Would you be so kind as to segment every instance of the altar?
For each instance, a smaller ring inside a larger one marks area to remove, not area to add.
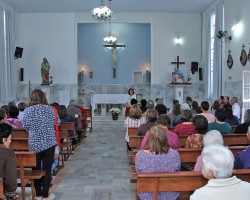
[[[93,106],[93,110],[95,110],[97,105],[97,104],[101,104],[102,106],[101,114],[104,115],[106,114],[106,104],[126,104],[128,100],[128,94],[93,94],[93,98],[91,100],[91,105]]]

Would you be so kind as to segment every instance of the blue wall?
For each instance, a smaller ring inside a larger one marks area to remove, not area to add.
[[[127,46],[117,51],[117,61],[116,78],[113,78],[112,63],[112,54],[110,50],[103,47],[103,38],[109,35],[109,23],[79,23],[77,31],[77,61],[79,72],[83,64],[85,72],[84,79],[85,84],[132,84],[132,70],[143,70],[144,73],[147,65],[150,69],[151,58],[150,33],[150,23],[112,23],[112,27],[111,31],[119,32],[120,36],[117,41],[117,44],[124,44]],[[89,70],[94,72],[94,77],[91,81],[88,74]],[[146,81],[144,75],[144,82]]]

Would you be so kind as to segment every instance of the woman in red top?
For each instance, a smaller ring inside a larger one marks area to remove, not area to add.
[[[177,134],[178,135],[190,135],[194,133],[195,133],[195,128],[192,122],[191,121],[193,117],[191,111],[189,110],[184,110],[182,114],[181,119],[182,123],[181,124],[177,124],[173,132]]]

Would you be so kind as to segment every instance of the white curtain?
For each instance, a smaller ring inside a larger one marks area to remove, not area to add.
[[[16,79],[13,62],[14,56],[14,36],[13,38],[14,32],[14,13],[0,6],[0,60],[0,101],[3,102],[8,102],[16,99],[16,92],[15,79]]]
[[[206,70],[207,78],[206,83],[208,87],[208,98],[211,99],[217,99],[221,94],[222,96],[222,89],[223,75],[222,71],[223,67],[223,60],[224,44],[221,40],[216,37],[217,33],[221,30],[224,31],[224,1],[216,1],[205,13],[205,27],[206,49],[206,66],[207,66]],[[211,58],[210,46],[211,48],[211,34],[210,36],[211,28],[211,16],[214,12],[215,14],[215,34],[214,55],[214,62],[213,64],[214,66],[212,75],[210,72],[211,68],[210,62]]]

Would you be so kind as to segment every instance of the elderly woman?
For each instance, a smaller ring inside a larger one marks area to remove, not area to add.
[[[156,125],[156,121],[158,116],[158,111],[153,109],[149,109],[147,112],[146,118],[147,122],[148,123],[143,124],[138,128],[137,133],[138,136],[145,136],[146,133],[149,129],[150,131],[150,128]]]
[[[11,136],[12,126],[8,124],[4,123],[0,123],[0,178],[1,176],[3,180],[4,192],[4,199],[10,200],[15,199],[16,195],[15,194],[17,187],[17,175],[16,158],[13,150],[8,148],[11,142]]]
[[[232,176],[232,174],[234,163],[234,157],[232,153],[228,148],[221,145],[209,145],[203,149],[202,154],[202,158],[203,164],[202,169],[202,173],[205,178],[209,179],[208,184],[203,187],[198,189],[191,195],[190,200],[209,200],[213,199],[226,200],[233,200],[237,199],[242,200],[248,200],[250,195],[250,183],[243,181],[235,176]]]
[[[222,136],[220,132],[216,130],[212,130],[208,132],[204,135],[203,139],[203,143],[204,147],[211,145],[223,145],[224,143],[223,137]],[[201,171],[202,167],[202,161],[201,156],[202,155],[198,156],[194,169],[194,171]]]
[[[168,140],[166,135],[165,128],[160,125],[158,125],[151,128],[149,132],[149,136],[144,150],[140,150],[136,155],[135,163],[136,173],[145,172],[174,172],[180,170],[180,158],[179,153],[175,150],[169,148],[168,144]],[[174,200],[178,198],[179,194],[178,192],[160,192],[158,196],[158,200]],[[138,194],[141,200],[153,200],[153,193],[147,192],[142,192]]]
[[[203,135],[207,132],[208,128],[208,122],[206,118],[202,115],[196,115],[192,120],[192,122],[195,128],[195,133],[189,136],[188,137],[186,141],[186,148],[203,148]]]
[[[124,123],[124,126],[126,130],[125,140],[127,141],[127,150],[131,150],[129,146],[128,145],[129,139],[128,132],[128,128],[135,127],[139,127],[143,124],[147,123],[146,118],[144,117],[142,117],[142,112],[139,105],[135,104],[131,106],[129,113],[129,117],[127,117]]]

